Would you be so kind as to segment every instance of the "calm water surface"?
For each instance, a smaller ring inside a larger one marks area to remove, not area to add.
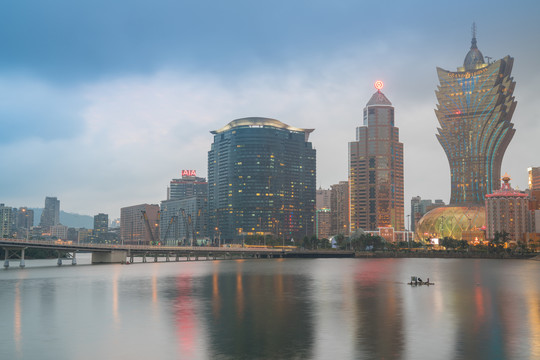
[[[528,260],[403,259],[278,259],[173,262],[124,265],[87,265],[90,256],[78,255],[79,265],[54,266],[57,261],[26,261],[27,268],[19,269],[14,261],[10,269],[0,271],[0,359],[368,359],[540,359],[540,262]],[[410,287],[405,284],[412,274],[428,278],[437,285],[428,287]]]

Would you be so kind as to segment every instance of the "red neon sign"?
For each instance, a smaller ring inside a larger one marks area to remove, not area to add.
[[[383,87],[384,85],[382,81],[378,80],[379,81],[376,81],[374,85],[377,90],[380,91]]]
[[[187,176],[194,176],[195,178],[196,174],[196,170],[182,170],[181,173],[182,177]]]

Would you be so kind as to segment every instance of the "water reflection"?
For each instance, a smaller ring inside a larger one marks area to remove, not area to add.
[[[356,269],[355,294],[358,317],[356,332],[357,341],[355,358],[371,358],[394,359],[401,358],[404,345],[402,308],[399,287],[388,282],[388,274],[397,272],[395,267],[398,263],[390,259],[383,259],[366,263],[360,262]]]
[[[540,273],[540,262],[430,259],[370,259],[258,260],[147,264],[124,266],[99,266],[12,270],[0,273],[0,316],[6,323],[0,329],[0,358],[41,358],[45,355],[80,359],[102,358],[263,359],[363,359],[455,359],[540,358],[540,285],[534,275]],[[405,284],[411,275],[429,276],[437,285],[428,287],[412,287]],[[146,347],[134,347],[133,344],[150,344]]]

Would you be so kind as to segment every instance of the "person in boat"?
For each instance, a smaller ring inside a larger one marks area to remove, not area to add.
[[[422,283],[423,282],[421,278],[418,277],[418,282]]]

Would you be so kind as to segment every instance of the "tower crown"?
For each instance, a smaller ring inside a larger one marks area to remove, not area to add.
[[[476,26],[473,22],[472,33],[471,47],[465,58],[464,63],[464,67],[466,71],[469,71],[477,69],[481,67],[485,64],[484,58],[481,52],[477,47],[476,32]]]

